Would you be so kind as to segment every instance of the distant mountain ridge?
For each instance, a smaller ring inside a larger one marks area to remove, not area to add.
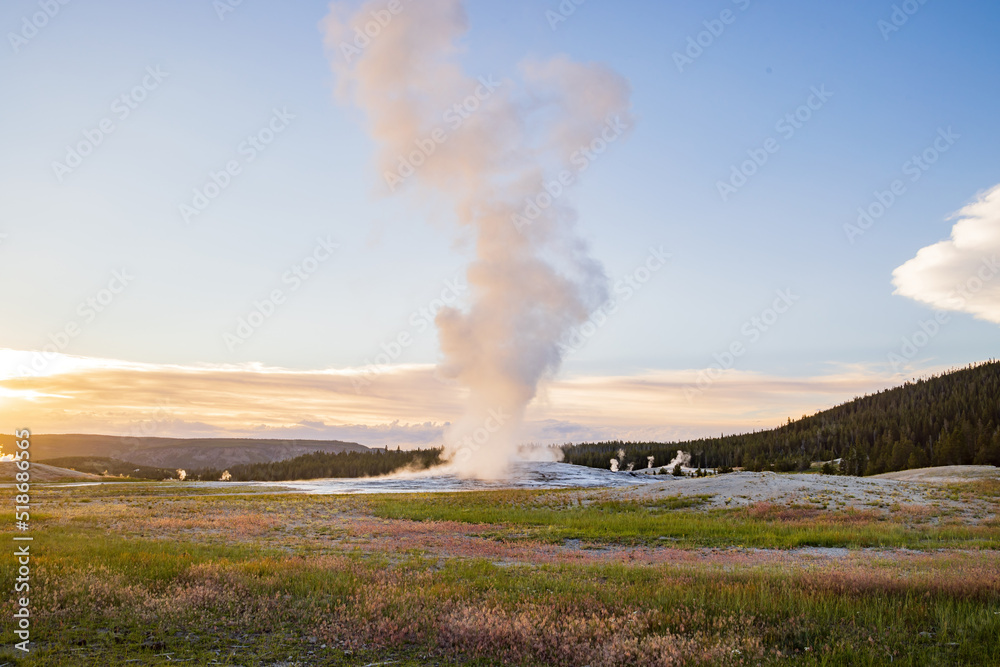
[[[224,468],[240,465],[277,462],[316,452],[338,453],[343,452],[370,452],[369,448],[357,443],[331,440],[207,438],[176,438],[107,436],[88,434],[33,434],[31,438],[32,459],[57,459],[69,457],[105,457],[147,466],[163,468]],[[0,443],[5,453],[13,453],[15,446],[14,435],[0,435]]]

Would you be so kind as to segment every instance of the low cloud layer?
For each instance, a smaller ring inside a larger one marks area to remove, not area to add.
[[[29,428],[38,433],[95,433],[132,436],[344,439],[375,447],[425,447],[442,445],[452,417],[465,403],[468,390],[440,378],[432,365],[396,366],[374,378],[362,393],[351,380],[362,369],[293,370],[256,365],[158,365],[56,355],[42,373],[23,375],[17,372],[35,353],[0,349],[0,429]],[[522,441],[543,444],[610,439],[667,441],[777,426],[790,417],[796,418],[899,382],[896,378],[866,368],[851,368],[818,377],[786,378],[730,370],[692,403],[683,391],[698,379],[699,370],[658,371],[626,376],[578,376],[550,382],[526,414]]]
[[[895,293],[929,305],[937,309],[969,313],[980,319],[1000,324],[1000,184],[958,212],[954,217],[958,219],[952,230],[951,238],[923,248],[915,256],[893,272],[893,283],[896,288]]]

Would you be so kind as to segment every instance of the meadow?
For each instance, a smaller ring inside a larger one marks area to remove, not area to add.
[[[710,508],[705,497],[668,497],[646,502],[626,502],[598,491],[499,491],[445,494],[320,496],[250,492],[238,486],[222,489],[170,482],[37,488],[39,514],[32,516],[32,651],[27,657],[13,650],[9,629],[0,662],[12,665],[369,665],[993,665],[1000,664],[1000,529],[995,511],[975,518],[934,506],[843,509],[764,503],[738,508]],[[997,504],[1000,496],[995,482],[943,488],[942,496]],[[16,576],[13,557],[0,558],[6,582]],[[6,598],[2,614],[10,619],[14,603]]]

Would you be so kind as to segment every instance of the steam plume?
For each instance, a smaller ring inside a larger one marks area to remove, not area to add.
[[[692,458],[691,454],[678,450],[676,455],[667,465],[667,469],[672,470],[678,463],[682,467],[690,467],[690,463]]]
[[[571,328],[584,322],[592,309],[606,300],[606,279],[602,268],[574,233],[575,213],[562,198],[564,190],[590,163],[597,140],[612,141],[628,126],[629,86],[623,78],[600,65],[575,63],[562,55],[546,62],[527,62],[520,65],[519,81],[464,73],[458,62],[467,25],[462,0],[425,0],[401,3],[399,13],[389,14],[384,1],[368,0],[355,13],[336,2],[324,22],[325,40],[340,92],[366,113],[371,134],[379,146],[378,167],[390,191],[410,187],[423,197],[444,196],[461,222],[475,233],[475,258],[466,271],[472,300],[467,309],[443,309],[436,319],[443,355],[441,371],[470,390],[466,411],[447,436],[446,454],[461,474],[486,478],[502,476],[516,452],[519,427],[541,380],[560,367],[559,341]]]

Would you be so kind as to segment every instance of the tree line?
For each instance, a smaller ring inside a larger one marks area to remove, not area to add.
[[[441,449],[423,449],[403,451],[385,448],[364,452],[315,452],[279,462],[243,464],[225,470],[210,468],[191,471],[187,474],[187,480],[213,481],[222,479],[224,473],[228,472],[230,481],[284,481],[329,478],[356,478],[386,475],[404,468],[424,469],[441,463]]]
[[[666,464],[681,450],[692,453],[692,467],[739,467],[754,471],[789,472],[807,470],[813,461],[841,460],[834,470],[843,474],[862,476],[932,466],[977,464],[1000,466],[1000,361],[991,360],[865,396],[774,429],[710,438],[665,443],[615,441],[566,445],[563,449],[566,462],[597,468],[609,468],[609,461],[624,449],[626,459],[619,463],[622,470],[632,463],[637,469],[647,467],[647,456],[654,456],[654,465]]]

